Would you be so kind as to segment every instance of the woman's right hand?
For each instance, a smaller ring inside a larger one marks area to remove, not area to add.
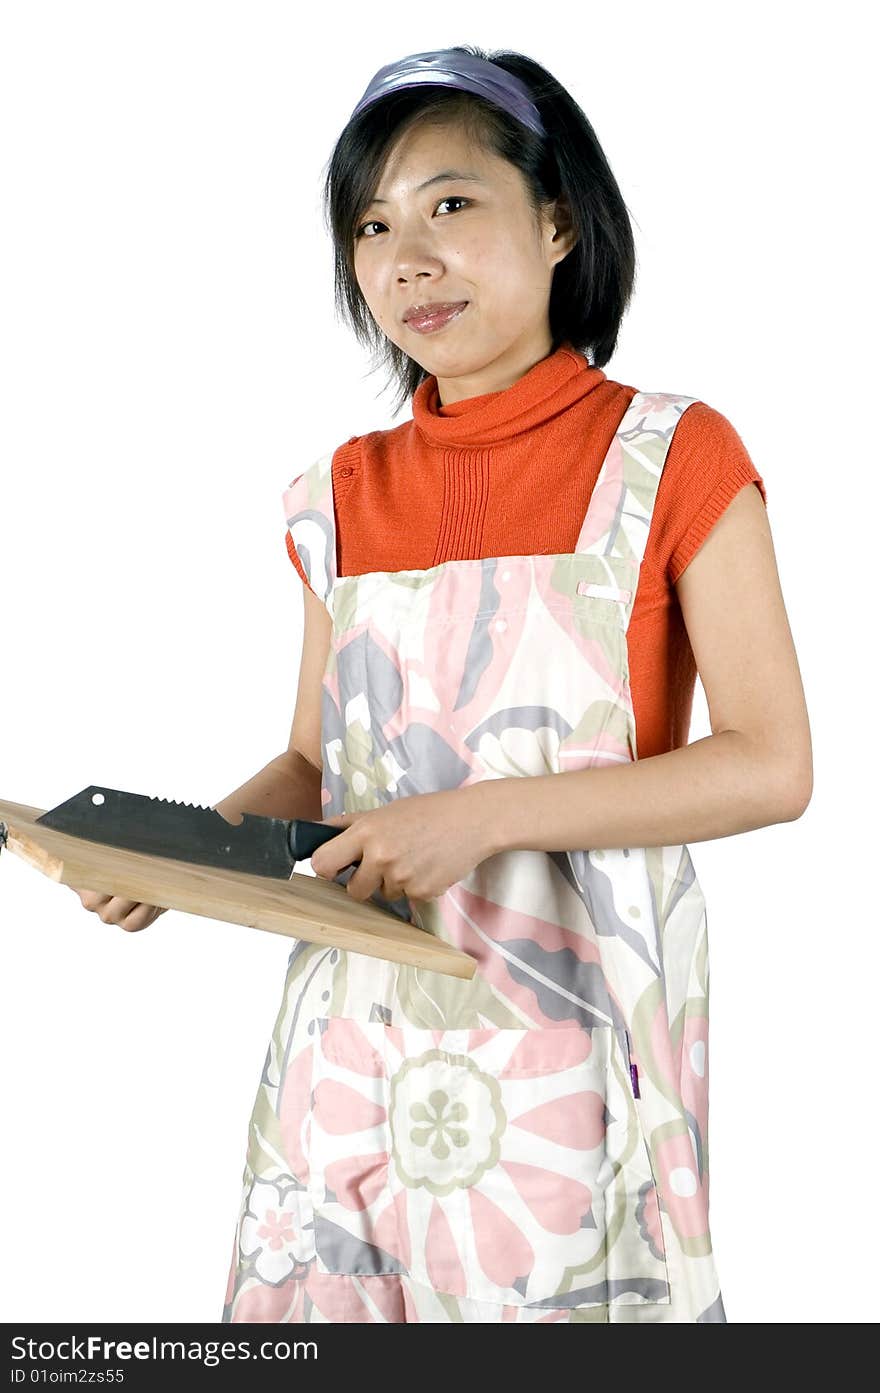
[[[97,914],[103,923],[117,925],[128,932],[137,932],[152,924],[166,909],[118,896],[114,896],[98,891],[69,887],[79,898],[84,908]]]

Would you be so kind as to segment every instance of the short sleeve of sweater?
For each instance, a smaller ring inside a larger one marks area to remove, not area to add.
[[[668,583],[674,586],[728,505],[741,489],[751,483],[757,485],[766,508],[767,501],[764,483],[736,430],[725,416],[702,401],[695,401],[683,414],[672,437],[657,493],[649,543],[657,563],[664,564]]]

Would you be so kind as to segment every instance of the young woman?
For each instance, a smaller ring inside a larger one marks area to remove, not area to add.
[[[314,872],[393,905],[478,960],[471,982],[297,941],[253,1111],[223,1322],[464,1321],[725,1322],[708,1221],[708,958],[705,904],[686,845],[800,817],[811,795],[810,735],[801,681],[777,577],[762,480],[726,418],[694,397],[627,387],[604,374],[634,284],[635,252],[625,204],[591,126],[572,97],[534,60],[467,46],[407,56],[375,74],[335,146],[327,184],[340,301],[361,341],[382,348],[413,420],[341,443],[299,475],[284,493],[289,555],[304,584],[305,638],[290,748],[217,807],[233,820],[243,811],[331,820],[342,829],[311,858]],[[713,735],[686,743],[696,670],[707,693]]]

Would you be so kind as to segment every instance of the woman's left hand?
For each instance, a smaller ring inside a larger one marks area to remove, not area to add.
[[[356,900],[365,901],[376,891],[390,902],[405,896],[425,900],[437,897],[466,876],[491,853],[483,807],[474,787],[401,797],[375,809],[325,818],[323,822],[347,829],[319,847],[310,860],[315,874],[331,880],[344,867],[355,861],[362,862],[345,887]]]

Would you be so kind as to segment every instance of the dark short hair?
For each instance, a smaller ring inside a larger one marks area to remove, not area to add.
[[[540,137],[497,106],[469,92],[432,85],[393,92],[373,103],[345,126],[331,154],[324,189],[324,218],[334,242],[335,307],[360,342],[379,358],[372,370],[389,367],[389,385],[396,381],[395,415],[428,375],[421,365],[385,336],[373,318],[359,288],[354,269],[355,231],[377,188],[390,146],[408,128],[421,122],[454,120],[482,145],[517,168],[523,177],[536,222],[540,219],[541,205],[562,197],[569,206],[577,241],[554,269],[548,310],[554,351],[566,341],[602,368],[615,351],[621,321],[633,291],[636,258],[632,227],[622,194],[589,120],[565,88],[540,64],[517,51],[488,52],[472,45],[458,45],[453,51],[489,59],[523,80],[541,116],[547,135]]]

